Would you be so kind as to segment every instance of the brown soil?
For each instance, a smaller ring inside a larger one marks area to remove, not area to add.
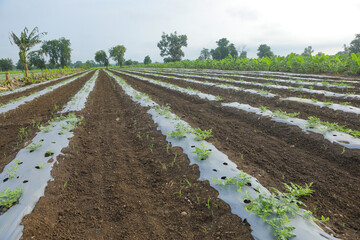
[[[239,91],[217,88],[189,82],[169,79],[159,77],[147,76],[139,73],[138,75],[153,79],[155,79],[174,84],[184,88],[190,87],[199,91],[224,98],[223,102],[237,102],[250,105],[256,107],[266,106],[273,111],[279,109],[288,113],[300,112],[299,118],[308,119],[308,117],[313,116],[320,118],[323,121],[334,122],[340,125],[345,125],[349,128],[355,130],[360,130],[360,115],[341,111],[335,111],[326,107],[322,108],[308,104],[289,101],[281,101],[279,97],[271,98],[263,97],[259,95]]]
[[[54,80],[42,85],[31,88],[22,92],[14,93],[8,95],[2,96],[0,96],[0,104],[4,104],[8,102],[13,99],[15,99],[21,97],[30,95],[30,93],[40,91],[50,86],[52,86],[60,82],[65,80],[79,75],[83,73],[78,73],[71,76],[62,78],[58,80]]]
[[[146,110],[133,102],[129,98],[112,79],[101,73],[93,91],[90,95],[85,110],[78,115],[84,115],[84,121],[75,131],[75,136],[71,139],[69,147],[64,151],[65,155],[53,169],[52,176],[56,179],[47,186],[45,196],[40,199],[32,213],[23,219],[24,229],[23,239],[252,239],[249,226],[241,221],[239,217],[231,214],[229,206],[217,198],[217,192],[209,186],[208,182],[197,181],[199,174],[197,166],[189,166],[189,161],[179,148],[170,147],[168,153],[165,137],[159,132]],[[205,205],[210,198],[210,209]],[[171,165],[176,154],[176,162]]]
[[[206,81],[218,83],[223,83],[221,84],[227,83],[235,86],[244,88],[245,89],[263,89],[269,91],[282,97],[293,96],[297,96],[301,97],[310,98],[308,99],[314,98],[320,101],[326,102],[328,101],[332,101],[335,103],[349,102],[352,104],[351,105],[360,107],[360,101],[359,99],[351,98],[343,98],[331,97],[327,97],[321,94],[312,94],[304,92],[298,91],[294,91],[290,89],[280,89],[272,88],[265,86],[261,86],[245,85],[240,83],[232,82],[225,82],[217,80],[206,79],[201,77],[191,77],[189,78],[201,81]],[[339,89],[336,91],[334,91],[334,88],[330,89],[330,90],[325,87],[323,88],[319,88],[314,87],[314,89],[332,91],[330,92],[346,93],[347,91],[344,89]],[[354,89],[349,89],[348,92],[356,92],[360,92],[360,90]],[[162,74],[164,75],[173,76],[170,74]],[[299,85],[294,85],[294,87],[299,87]],[[236,77],[233,79],[241,79]],[[254,79],[251,80],[254,81]],[[258,80],[255,81],[258,82]],[[175,76],[178,77],[180,76]]]
[[[34,137],[37,130],[36,125],[45,123],[54,116],[52,115],[60,110],[83,86],[87,80],[91,77],[94,72],[92,72],[74,81],[37,98],[32,101],[22,105],[15,109],[8,112],[1,116],[0,127],[0,136],[7,136],[0,138],[0,151],[1,155],[0,162],[0,171],[2,171],[5,165],[9,163],[14,158],[16,154],[24,145],[25,141]],[[27,136],[19,137],[19,132],[20,128],[26,128]],[[59,107],[56,111],[54,108],[55,105]]]
[[[285,85],[291,87],[296,87],[294,88],[301,86],[300,84],[288,83],[274,81],[261,79],[262,78],[270,78],[272,77],[261,76],[257,76],[260,78],[255,79],[254,80],[255,76],[251,76],[251,78],[244,76],[238,76],[240,77],[223,74],[225,75],[211,75],[211,77],[222,78],[230,78],[236,80],[243,80],[249,82],[256,81],[254,82],[263,83],[271,83],[275,85],[277,84],[281,85]],[[344,88],[330,87],[329,88],[325,86],[313,86],[315,91],[316,90],[323,90],[340,93],[353,92],[360,93],[359,87],[359,83],[357,82],[350,83],[357,88],[347,88],[349,89]],[[201,80],[205,79],[201,77],[207,75],[203,73],[199,73],[190,78]],[[175,76],[180,77],[171,73],[166,73],[167,76],[168,75]],[[307,88],[310,86],[304,85],[303,86],[303,87]],[[249,86],[254,88],[257,87],[257,88],[260,86]],[[319,81],[326,81],[326,79],[320,80],[319,78]],[[208,80],[211,81],[218,81],[216,80]],[[161,74],[165,74],[165,73],[161,73]],[[329,82],[330,84],[333,82]],[[268,89],[272,89],[274,88],[270,88]]]
[[[336,236],[346,239],[357,239],[359,235],[360,213],[358,202],[360,195],[359,167],[360,151],[347,149],[343,154],[341,146],[330,143],[319,134],[305,134],[299,128],[277,123],[250,113],[221,107],[219,103],[204,100],[129,77],[123,76],[124,79],[136,89],[147,94],[158,103],[169,104],[173,112],[195,127],[199,127],[203,129],[213,129],[214,137],[210,140],[218,149],[222,151],[244,171],[258,178],[262,185],[268,188],[275,187],[282,190],[282,182],[293,182],[301,185],[312,182],[315,193],[304,201],[318,219],[323,215],[331,218],[327,224],[336,232]]]

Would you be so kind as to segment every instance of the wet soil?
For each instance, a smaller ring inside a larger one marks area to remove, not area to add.
[[[93,91],[90,95],[85,109],[77,115],[84,116],[83,123],[77,128],[68,148],[63,151],[64,155],[52,172],[55,181],[49,182],[45,192],[45,196],[40,199],[32,213],[24,218],[22,223],[25,227],[23,231],[23,239],[252,239],[249,226],[238,217],[232,214],[228,205],[217,198],[217,192],[209,186],[207,181],[198,181],[199,175],[198,167],[194,165],[190,166],[187,156],[183,154],[180,148],[167,147],[166,139],[157,129],[146,109],[133,102],[120,88],[118,84],[101,71]],[[206,205],[209,199],[209,209]]]
[[[204,129],[212,129],[214,136],[210,141],[221,151],[228,155],[241,169],[255,177],[267,188],[275,187],[282,190],[282,182],[293,182],[301,185],[312,182],[315,193],[310,197],[303,200],[307,205],[307,209],[313,211],[315,216],[320,219],[322,215],[331,218],[327,225],[334,230],[336,236],[346,239],[357,239],[359,235],[360,217],[360,211],[358,201],[360,197],[360,171],[359,167],[360,151],[347,149],[344,153],[341,146],[333,144],[326,140],[319,134],[305,134],[299,128],[271,121],[267,118],[260,117],[256,115],[233,109],[221,107],[219,103],[202,100],[195,96],[191,96],[117,73],[114,74],[120,76],[136,89],[149,95],[155,101],[161,104],[169,104],[172,111],[186,121],[190,123],[192,127]]]
[[[49,120],[56,115],[57,111],[61,110],[64,105],[81,89],[87,80],[93,75],[94,71],[74,81],[37,98],[32,101],[22,105],[17,108],[6,113],[0,116],[0,171],[2,171],[5,165],[12,161],[18,151],[23,148],[26,141],[33,138],[38,130],[37,126],[47,122]],[[21,133],[20,129],[24,129],[23,133]]]

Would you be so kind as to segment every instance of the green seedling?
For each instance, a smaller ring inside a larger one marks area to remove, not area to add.
[[[342,102],[339,104],[344,105],[349,105],[351,103],[349,102]]]
[[[212,133],[212,129],[206,130],[202,130],[199,128],[195,129],[193,129],[193,133],[196,135],[194,139],[194,140],[199,141],[207,139],[213,136],[210,134]]]
[[[218,95],[217,97],[216,95],[216,100],[218,101],[222,101],[224,99],[222,97]]]
[[[282,119],[288,119],[290,117],[292,118],[297,116],[301,113],[300,112],[292,113],[288,113],[284,111],[280,110],[275,110],[273,113],[274,116]]]
[[[44,126],[40,126],[39,129],[41,131],[47,133],[50,131],[50,127],[52,126],[49,125],[45,127]]]
[[[167,154],[169,154],[170,145],[167,143],[166,150]]]
[[[22,184],[21,186],[17,188],[13,191],[10,190],[10,188],[5,189],[3,192],[0,192],[0,207],[4,207],[9,208],[15,203],[17,202],[21,195],[23,191],[22,188]]]
[[[40,169],[44,168],[45,166],[45,164],[43,163],[41,164],[35,165],[35,168]]]
[[[248,185],[251,183],[250,179],[252,178],[249,176],[241,170],[239,175],[236,176],[231,178],[225,178],[224,180],[220,179],[212,179],[212,181],[214,181],[219,185],[236,185],[238,188],[238,190],[236,191],[241,192],[243,187],[243,186]]]
[[[30,152],[32,152],[41,147],[42,145],[40,142],[38,143],[31,143],[33,144],[29,146],[26,148],[30,150]]]
[[[205,205],[210,211],[211,207],[210,200],[211,200],[210,195],[207,200],[207,203]]]
[[[161,162],[159,162],[164,170],[166,171],[167,170],[167,166]]]
[[[68,183],[68,181],[67,181],[63,184],[62,189],[63,191],[66,187]]]
[[[170,166],[173,167],[175,163],[177,158],[177,154],[175,154],[174,157],[173,161],[170,163]]]
[[[184,178],[185,181],[188,185],[189,186],[191,187],[192,185],[188,179],[186,178]]]
[[[266,112],[268,109],[268,107],[262,106],[260,106],[261,111]]]
[[[327,101],[329,102],[323,102],[323,104],[327,106],[330,106],[334,103],[331,101]]]
[[[8,167],[7,170],[9,177],[8,177],[9,179],[16,178],[17,175],[16,172],[18,170],[18,166],[19,160],[14,160],[17,161],[13,167],[12,165],[9,169]]]
[[[186,137],[184,136],[192,131],[191,127],[186,125],[182,122],[180,122],[175,126],[175,130],[177,131],[172,131],[172,133],[168,135],[175,138],[181,138]]]
[[[200,162],[200,160],[204,160],[207,159],[211,152],[212,151],[208,149],[202,144],[201,143],[202,148],[195,147],[195,151],[191,153],[195,153],[197,154],[197,158]]]

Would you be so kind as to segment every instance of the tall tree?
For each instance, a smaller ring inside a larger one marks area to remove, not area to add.
[[[32,67],[39,69],[45,69],[46,67],[45,60],[42,53],[38,52],[32,52],[31,54],[30,52],[28,56],[29,60],[29,66]]]
[[[109,63],[109,61],[105,51],[101,50],[100,50],[95,53],[95,61],[102,65],[106,67],[108,67]]]
[[[59,47],[60,57],[59,59],[61,68],[62,67],[69,66],[71,63],[71,53],[72,49],[70,48],[71,44],[69,39],[66,39],[63,37],[58,40],[59,42]]]
[[[202,61],[206,60],[210,60],[211,58],[211,53],[210,53],[209,49],[203,48],[200,53],[200,55],[198,59]]]
[[[126,48],[122,45],[118,45],[114,47],[109,49],[109,51],[110,57],[114,59],[117,63],[117,65],[122,66],[124,61],[124,54],[126,50]]]
[[[238,56],[238,52],[236,49],[234,44],[229,42],[230,41],[226,39],[228,38],[223,38],[221,39],[220,39],[216,42],[218,46],[217,48],[211,50],[210,52],[212,56],[213,59],[220,60],[224,59],[229,56],[229,53],[233,58],[237,58]]]
[[[49,63],[53,66],[51,67],[56,67],[60,66],[62,67],[69,66],[71,63],[71,53],[72,49],[70,47],[71,44],[69,39],[66,39],[63,37],[57,40],[55,39],[56,40],[45,41],[42,46],[43,51],[49,56]]]
[[[269,57],[273,57],[274,55],[272,51],[271,50],[270,46],[269,46],[265,44],[261,44],[258,48],[258,54],[257,52],[258,58]]]
[[[150,62],[152,62],[150,57],[148,54],[144,59],[144,64],[147,65],[152,63]]]
[[[11,44],[16,44],[19,48],[19,55],[20,59],[24,64],[25,71],[25,75],[27,78],[29,77],[27,57],[30,52],[28,51],[37,44],[41,43],[41,37],[47,34],[46,32],[40,33],[39,32],[38,28],[36,27],[32,30],[30,34],[28,34],[28,29],[25,27],[19,38],[15,33],[11,32],[10,35],[10,40]]]
[[[304,52],[300,55],[305,56],[311,56],[314,51],[312,48],[312,46],[308,46],[308,47],[304,49]]]
[[[8,58],[3,58],[5,59],[0,59],[0,71],[8,71],[13,69],[13,64],[12,59]]]
[[[356,35],[355,39],[351,41],[349,48],[350,53],[355,53],[355,54],[360,52],[360,34],[356,34]]]
[[[160,40],[157,45],[161,52],[160,53],[161,57],[170,56],[165,58],[164,57],[164,62],[170,62],[181,61],[181,58],[184,57],[184,53],[181,49],[181,47],[187,47],[187,36],[185,35],[177,35],[177,33],[175,30],[174,35],[172,32],[170,35],[163,33]]]

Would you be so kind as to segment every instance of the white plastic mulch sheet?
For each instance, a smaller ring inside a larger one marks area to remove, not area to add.
[[[184,153],[188,155],[191,163],[199,165],[200,175],[200,180],[208,180],[211,186],[219,192],[219,197],[229,204],[233,213],[248,221],[251,227],[253,237],[258,240],[272,240],[274,239],[271,233],[271,227],[267,224],[259,217],[246,211],[243,196],[246,191],[254,198],[258,197],[257,187],[261,191],[269,194],[268,190],[259,184],[258,180],[251,176],[251,186],[244,186],[242,192],[237,192],[237,188],[233,185],[223,186],[215,184],[211,179],[218,179],[224,177],[232,178],[242,173],[233,162],[229,160],[227,156],[221,152],[213,145],[205,141],[194,141],[195,134],[190,133],[186,134],[184,138],[179,139],[168,136],[168,134],[176,130],[175,126],[179,123],[189,127],[187,123],[181,120],[173,113],[171,117],[158,114],[153,107],[159,105],[152,101],[149,97],[145,96],[141,98],[135,97],[142,94],[135,90],[122,79],[117,81],[126,93],[131,97],[133,101],[140,103],[144,107],[150,107],[148,113],[152,115],[153,121],[158,125],[158,129],[166,136],[168,142],[173,146],[177,146],[182,148]],[[300,216],[298,216],[291,219],[291,225],[295,226],[293,232],[297,235],[291,239],[297,240],[320,239],[336,239],[326,233],[312,221]],[[202,161],[197,160],[196,154],[194,153],[195,147],[202,148],[204,147],[211,150],[211,154],[206,160]],[[115,79],[120,78],[111,73],[106,72]]]
[[[21,221],[24,216],[32,211],[40,197],[44,195],[45,188],[49,180],[52,180],[51,171],[54,164],[57,163],[57,157],[62,155],[61,150],[69,145],[69,140],[73,135],[72,130],[81,122],[81,118],[69,114],[67,117],[62,117],[54,119],[48,126],[44,126],[40,128],[42,131],[37,133],[35,137],[29,142],[26,147],[19,151],[14,160],[5,166],[4,170],[0,175],[0,193],[7,189],[12,191],[17,188],[23,191],[17,203],[9,208],[5,213],[0,214],[0,239],[19,239],[22,235],[23,226],[20,225]],[[96,79],[97,72],[79,92],[82,92],[81,96],[77,95],[69,102],[67,106],[75,106],[67,108],[63,113],[70,111],[79,111],[83,109],[88,95],[92,89]],[[81,104],[75,104],[74,99],[81,99]]]

